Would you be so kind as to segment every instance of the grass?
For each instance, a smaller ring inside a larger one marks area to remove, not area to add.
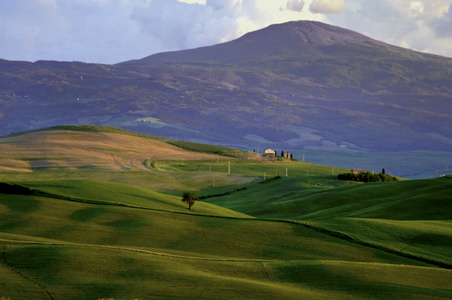
[[[346,233],[361,241],[388,248],[397,251],[430,259],[447,263],[452,265],[452,242],[450,238],[452,234],[452,225],[450,220],[402,221],[398,220],[355,218],[339,218],[337,219],[325,220],[309,223],[333,230]]]
[[[222,209],[218,208],[215,215],[201,215],[203,203],[195,204],[193,214],[184,206],[179,212],[142,208],[135,208],[77,202],[45,197],[10,195],[1,195],[2,211],[3,216],[0,226],[2,233],[51,239],[66,243],[105,245],[149,250],[194,257],[210,258],[232,260],[236,259],[279,260],[319,259],[355,261],[398,262],[400,257],[380,253],[380,258],[376,257],[374,251],[339,240],[294,223],[275,222],[253,219],[243,215],[232,216],[228,213],[221,213]]]
[[[18,288],[23,287],[30,287],[30,281],[20,277],[6,291],[13,289],[12,297],[19,298],[32,293],[45,299],[46,291],[55,299],[84,299],[88,294],[95,298],[112,298],[116,299],[131,298],[205,298],[220,299],[229,298],[290,299],[299,298],[322,299],[326,298],[341,299],[408,297],[415,291],[417,295],[424,297],[451,297],[450,291],[447,287],[451,276],[444,270],[431,268],[397,265],[362,263],[347,263],[331,261],[265,262],[244,261],[240,262],[190,260],[113,249],[73,246],[23,246],[11,245],[6,248],[8,263],[17,270],[39,278],[44,270],[48,276],[40,283],[45,289],[32,284],[33,291]]]
[[[451,177],[423,180],[411,180],[387,183],[356,183],[336,180],[336,175],[347,170],[303,162],[271,161],[231,158],[221,160],[218,155],[173,149],[173,159],[161,155],[135,160],[141,164],[126,164],[132,170],[116,170],[110,160],[105,167],[109,170],[84,169],[49,170],[36,172],[0,172],[0,181],[27,187],[33,192],[29,195],[0,194],[0,297],[15,299],[150,299],[155,298],[198,299],[202,298],[223,299],[342,299],[419,298],[426,299],[451,298],[452,237],[450,191]],[[114,157],[118,161],[128,160],[139,153],[117,142],[130,139],[119,133],[91,132],[42,131],[28,136],[34,138],[20,144],[30,162],[43,162],[38,158],[50,158],[49,153],[43,151],[43,139],[74,140],[87,144],[86,139],[95,141],[89,148],[96,158]],[[181,201],[183,191],[194,191],[200,196],[211,196],[195,204],[191,212]],[[87,165],[85,160],[73,152],[65,152],[69,162],[76,157]],[[62,143],[47,149],[56,153],[63,153]],[[263,179],[279,175],[280,179],[261,183]],[[155,149],[161,150],[162,144],[152,144]],[[16,148],[17,158],[23,153]],[[10,148],[13,142],[1,146]],[[144,143],[142,138],[133,142]]]
[[[59,180],[57,181],[45,181],[19,182],[33,190],[46,193],[44,196],[53,197],[57,199],[87,203],[95,203],[114,206],[138,207],[147,209],[186,212],[186,207],[181,202],[182,196],[174,196],[161,193],[127,184],[88,180]],[[216,215],[238,217],[246,217],[246,215],[240,213],[217,207],[207,203],[203,203],[197,206],[195,211],[200,214]]]
[[[155,170],[170,172],[181,172],[228,173],[230,165],[230,174],[237,174],[249,176],[263,177],[278,176],[276,175],[295,177],[307,177],[312,176],[337,174],[349,171],[349,169],[337,168],[309,163],[284,160],[282,161],[261,161],[242,159],[235,159],[231,160],[154,160],[150,162]]]
[[[114,128],[91,126],[64,126],[0,138],[3,143],[0,148],[0,170],[13,171],[24,171],[29,170],[33,171],[53,169],[83,169],[87,168],[101,170],[147,170],[143,163],[146,159],[172,159],[176,157],[180,159],[217,159],[219,155],[188,151],[170,144],[166,141],[149,136],[134,134]],[[13,143],[16,141],[26,139],[24,143]]]
[[[452,176],[437,179],[404,181],[387,183],[375,183],[359,184],[346,182],[342,184],[331,177],[320,176],[307,179],[293,178],[282,178],[280,181],[250,188],[235,194],[222,197],[210,198],[209,202],[258,217],[315,220],[345,217],[388,218],[398,220],[446,220],[451,219],[452,203],[448,201]]]
[[[257,297],[264,299],[302,297],[358,298],[371,296],[378,291],[388,294],[392,291],[404,298],[418,289],[417,294],[427,296],[449,296],[448,284],[451,273],[446,270],[428,267],[421,263],[339,240],[296,224],[248,219],[231,219],[196,216],[138,209],[99,206],[47,198],[11,196],[0,200],[8,208],[8,212],[1,222],[3,258],[0,263],[3,275],[14,269],[18,279],[1,278],[9,283],[3,292],[8,297],[19,298],[28,295],[50,294],[54,299],[96,297],[100,298],[149,297],[161,295],[168,297],[218,298]],[[8,202],[36,202],[32,211],[25,205],[12,210]],[[429,276],[429,282],[422,281],[422,276]],[[361,273],[372,274],[362,278]]]
[[[12,182],[27,181],[34,181],[71,180],[93,180],[127,184],[155,191],[182,197],[183,191],[196,191],[205,189],[215,191],[224,189],[229,190],[233,186],[246,184],[252,182],[255,178],[238,175],[233,175],[229,176],[225,173],[198,173],[174,172],[124,171],[79,170],[47,170],[44,172],[0,172],[0,181],[8,181]]]
[[[258,156],[257,154],[232,148],[224,147],[220,146],[203,144],[184,141],[170,140],[168,143],[189,151],[193,151],[197,152],[214,154],[222,156],[240,158],[255,158]]]
[[[452,177],[443,177],[438,179],[405,181],[389,183],[358,184],[333,188],[320,187],[296,190],[297,179],[290,180],[282,178],[280,182],[271,183],[258,187],[254,187],[229,195],[205,199],[207,201],[261,218],[275,218],[296,219],[301,220],[320,229],[324,228],[326,233],[336,236],[343,236],[378,248],[384,248],[391,252],[397,252],[402,255],[418,257],[422,259],[436,261],[440,264],[452,265],[452,244],[450,240],[452,233],[451,218],[452,204],[449,199],[451,181]]]

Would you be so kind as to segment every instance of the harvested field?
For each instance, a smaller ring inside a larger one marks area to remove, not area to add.
[[[185,160],[217,159],[218,155],[187,151],[177,147],[161,141],[118,133],[100,132],[84,132],[56,130],[54,131],[38,131],[12,137],[5,137],[0,139],[0,171],[22,171],[27,172],[45,170],[72,169],[128,170],[143,170],[147,168],[142,163],[147,159],[153,159],[166,160],[175,158]]]

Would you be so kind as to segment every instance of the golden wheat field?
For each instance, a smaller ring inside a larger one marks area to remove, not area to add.
[[[103,132],[84,132],[56,130],[49,132],[31,132],[19,136],[0,138],[0,171],[21,171],[26,172],[44,170],[73,169],[97,169],[120,170],[145,170],[144,161],[149,158],[162,160],[175,158],[185,160],[217,159],[217,155],[187,151],[162,141],[117,133]]]

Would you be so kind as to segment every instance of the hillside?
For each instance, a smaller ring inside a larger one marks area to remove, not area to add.
[[[414,180],[393,182],[358,184],[351,182],[347,185],[341,186],[330,177],[322,178],[316,177],[312,178],[311,184],[315,184],[315,188],[301,189],[295,188],[300,184],[298,179],[285,179],[280,182],[275,182],[263,187],[251,188],[234,195],[214,198],[209,202],[251,215],[256,217],[296,219],[303,220],[320,220],[336,218],[362,218],[404,220],[450,220],[452,214],[448,208],[452,205],[448,199],[452,182],[450,176],[426,180]],[[256,199],[251,202],[245,202],[241,199]]]
[[[185,150],[176,146],[180,142],[136,134],[113,128],[93,126],[62,126],[0,138],[0,171],[31,171],[69,169],[114,170],[148,170],[144,164],[147,159],[171,159],[176,157],[182,160],[197,160],[218,159],[220,155],[224,160],[226,154],[233,156],[241,155],[242,151],[223,148],[215,150],[215,146],[205,147],[205,151],[212,150],[212,154],[196,151]]]
[[[379,42],[370,38],[355,32],[341,28],[317,22],[291,22],[283,24],[272,25],[264,29],[249,33],[238,39],[225,43],[213,46],[187,50],[152,55],[137,61],[126,62],[121,64],[165,62],[166,63],[198,63],[202,61],[206,61],[214,64],[220,62],[225,63],[247,62],[254,59],[258,59],[263,55],[281,55],[282,48],[295,48],[300,47],[357,44],[365,44],[377,46],[384,46],[384,43]]]
[[[345,297],[356,299],[370,296],[376,291],[381,295],[405,297],[414,293],[426,297],[449,297],[450,270],[430,267],[424,263],[353,244],[295,224],[246,219],[222,218],[111,206],[88,204],[42,197],[24,196],[5,196],[0,194],[1,207],[7,209],[1,222],[0,242],[3,254],[0,261],[2,293],[13,298],[55,299],[126,298],[131,296],[141,298],[163,297],[190,298],[233,298],[290,299],[301,297],[339,299]],[[306,279],[303,274],[310,273]]]
[[[336,180],[335,174],[348,170],[286,159],[264,160],[233,149],[144,136],[114,128],[90,126],[65,126],[0,138],[0,154],[2,158],[0,176],[0,299],[151,299],[156,298],[193,299],[345,299],[409,298],[438,299],[452,297],[452,267],[450,177],[369,184]],[[201,198],[190,211],[181,200],[183,191],[195,191]]]
[[[348,149],[374,151],[411,151],[415,150],[452,151],[451,77],[452,59],[413,51],[385,44],[349,30],[317,22],[301,21],[274,25],[245,35],[237,40],[207,47],[152,55],[144,58],[113,65],[86,64],[81,62],[62,62],[48,61],[28,62],[0,61],[0,134],[5,135],[10,133],[62,124],[96,124],[121,127],[129,130],[182,140],[234,146],[244,149],[275,147],[293,150],[310,149]]]

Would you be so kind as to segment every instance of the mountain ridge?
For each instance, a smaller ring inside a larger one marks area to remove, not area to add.
[[[238,39],[221,44],[193,49],[158,54],[114,65],[88,64],[76,62],[39,61],[35,63],[0,61],[0,134],[4,135],[9,133],[64,124],[94,124],[119,127],[133,131],[177,139],[250,149],[268,147],[291,149],[344,149],[375,151],[410,151],[419,150],[452,151],[452,59],[413,51],[389,45],[343,28],[312,21],[300,21],[273,25],[245,35]]]
[[[385,44],[353,31],[315,21],[293,21],[280,24],[274,24],[262,29],[248,33],[234,40],[216,45],[176,51],[158,53],[133,61],[150,62],[193,62],[197,60],[208,60],[213,59],[222,61],[226,58],[237,56],[239,52],[244,52],[250,55],[254,55],[259,52],[266,53],[276,51],[283,44],[286,46],[295,46],[300,44],[317,46],[324,45],[355,43],[369,43],[379,45]],[[208,53],[209,48],[219,53]],[[118,63],[120,65],[128,62]],[[185,54],[185,58],[180,56]]]

